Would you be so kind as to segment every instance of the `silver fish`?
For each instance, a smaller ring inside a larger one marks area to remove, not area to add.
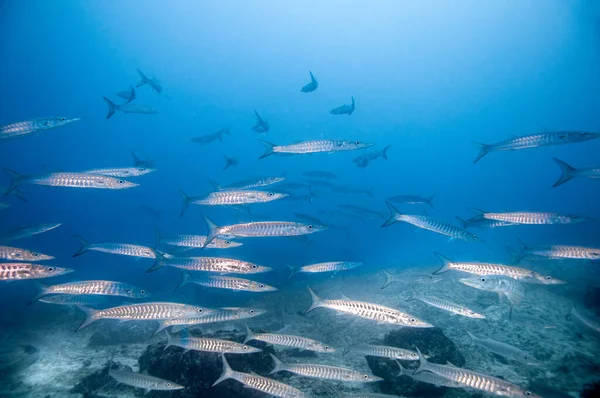
[[[305,85],[301,88],[301,92],[306,93],[312,92],[315,91],[318,87],[318,81],[317,81],[312,73],[313,72],[309,72],[311,78],[311,82]]]
[[[147,114],[156,114],[159,112],[154,108],[137,104],[129,103],[121,104],[121,105],[113,103],[112,101],[105,97],[103,97],[108,106],[108,112],[106,118],[107,120],[114,115],[117,110],[124,113]]]
[[[12,247],[4,246],[0,246],[0,259],[4,260],[15,261],[40,261],[51,260],[55,258],[53,256],[47,255],[32,251],[24,249]]]
[[[127,104],[128,103],[136,99],[136,94],[135,90],[133,86],[130,86],[130,90],[125,91],[121,91],[117,93],[117,96],[126,100],[127,100]]]
[[[228,128],[224,128],[216,132],[193,138],[190,140],[201,145],[205,145],[214,141],[218,139],[219,141],[223,142],[223,136],[226,135],[231,135]]]
[[[345,298],[338,300],[328,300],[322,299],[315,294],[309,287],[308,289],[311,295],[312,301],[311,306],[305,311],[307,313],[319,307],[332,309],[339,312],[356,316],[383,324],[385,323],[411,327],[434,327],[432,325],[406,313],[384,306],[377,304],[352,300]]]
[[[317,140],[305,141],[293,144],[285,145],[277,145],[266,141],[260,140],[266,147],[266,152],[258,159],[262,159],[274,154],[300,154],[323,153],[323,152],[330,153],[342,151],[351,151],[369,147],[374,144],[369,143],[365,143],[358,140],[353,141],[345,140]]]
[[[581,313],[574,307],[572,307],[568,318],[588,328],[597,333],[600,333],[600,323],[597,319],[593,319]]]
[[[264,342],[268,344],[297,348],[303,350],[326,353],[335,352],[334,348],[330,346],[312,339],[292,335],[268,333],[254,333],[245,323],[246,335],[244,342],[245,343],[252,340],[256,340]]]
[[[309,396],[301,391],[295,388],[285,384],[256,374],[252,374],[235,371],[230,367],[223,353],[221,356],[223,363],[223,371],[220,377],[212,384],[214,386],[228,379],[234,379],[241,383],[248,388],[260,391],[272,396],[282,398],[309,398]]]
[[[116,243],[90,243],[81,237],[76,235],[75,237],[80,243],[80,249],[71,257],[77,257],[89,251],[97,251],[112,254],[116,254],[120,255],[154,259],[156,258],[156,254],[154,250],[148,247],[139,245]]]
[[[39,301],[44,303],[60,305],[73,306],[86,306],[102,304],[106,302],[107,298],[102,296],[86,295],[58,294],[53,295],[49,295],[42,297]]]
[[[167,342],[165,348],[166,349],[171,346],[177,346],[185,349],[186,352],[190,350],[208,352],[235,354],[248,354],[263,351],[257,348],[231,341],[212,338],[198,338],[190,337],[186,335],[181,337],[173,337],[167,332]]]
[[[153,172],[157,171],[157,169],[144,167],[127,167],[123,168],[115,168],[95,169],[84,171],[84,173],[93,174],[105,175],[106,176],[122,178],[132,177],[136,177],[144,175]]]
[[[268,292],[277,290],[278,289],[263,283],[241,278],[228,276],[218,276],[192,277],[185,270],[182,274],[182,278],[175,290],[177,290],[188,283],[192,283],[207,287],[232,290],[237,291],[260,292]]]
[[[506,358],[524,363],[534,365],[539,361],[531,354],[511,345],[498,341],[492,339],[488,337],[484,338],[478,338],[470,332],[466,331],[467,335],[469,336],[471,345],[481,346],[489,351]]]
[[[415,215],[410,215],[401,213],[390,203],[386,201],[391,213],[390,219],[381,226],[386,227],[397,222],[404,222],[429,231],[448,236],[452,239],[458,239],[468,241],[476,241],[483,242],[477,235],[473,234],[466,230],[441,220],[427,216]]]
[[[339,106],[335,108],[330,111],[330,114],[335,115],[350,115],[354,112],[355,108],[355,101],[353,95],[351,98],[351,104],[346,104]]]
[[[28,263],[0,263],[0,281],[7,281],[31,279],[39,279],[63,275],[74,271],[72,269],[66,268]]]
[[[382,378],[350,369],[339,367],[326,365],[303,363],[284,363],[272,354],[270,355],[274,363],[274,369],[268,374],[271,374],[283,371],[287,371],[295,374],[314,378],[330,380],[336,380],[350,382],[375,382],[382,381]]]
[[[219,236],[252,237],[269,237],[306,235],[325,230],[325,226],[284,221],[269,221],[244,223],[225,226],[217,226],[205,216],[203,215],[204,220],[207,226],[208,232],[204,247],[205,247],[215,238]]]
[[[587,221],[587,218],[579,215],[567,214],[562,214],[550,212],[528,212],[524,211],[520,212],[491,213],[483,210],[477,210],[480,214],[467,221],[476,220],[480,218],[504,222],[508,222],[514,224],[534,225],[557,224],[569,224]]]
[[[48,118],[41,118],[0,126],[0,140],[18,137],[36,132],[49,130],[67,125],[80,120],[80,118],[52,117]]]
[[[418,368],[413,374],[418,374],[425,371],[431,372],[454,382],[459,386],[463,386],[482,391],[494,395],[518,398],[542,398],[537,395],[505,380],[450,365],[443,365],[431,363],[427,361],[417,348],[420,358],[420,363]]]
[[[493,151],[501,151],[516,150],[537,147],[582,142],[600,137],[599,133],[576,131],[566,131],[562,132],[552,132],[516,137],[490,145],[478,143],[474,143],[481,149],[473,163],[475,163],[487,154]]]
[[[459,383],[438,375],[434,373],[428,372],[424,372],[416,374],[413,374],[413,372],[407,372],[405,368],[401,364],[399,361],[396,361],[399,367],[400,371],[398,376],[406,376],[416,381],[434,385],[438,387],[463,388],[468,387]]]
[[[182,208],[180,216],[182,216],[190,204],[210,206],[242,205],[260,203],[265,203],[285,198],[289,194],[264,191],[238,190],[228,190],[212,192],[204,196],[190,197],[180,190],[180,194],[182,198]]]
[[[11,183],[9,190],[6,194],[10,193],[22,184],[27,183],[38,185],[58,187],[84,188],[103,189],[125,189],[135,187],[139,185],[125,180],[102,175],[74,172],[59,172],[38,176],[25,176],[10,170],[5,169],[11,178]]]
[[[360,344],[349,347],[348,350],[355,353],[366,356],[371,356],[391,359],[410,360],[418,360],[419,358],[417,352],[410,350],[400,348],[391,346],[374,345],[364,344]]]
[[[512,262],[517,263],[525,257],[532,256],[542,257],[550,259],[575,259],[596,260],[600,260],[600,248],[594,248],[578,246],[557,245],[553,245],[545,247],[531,248],[527,247],[521,240],[519,240],[520,252],[514,253],[509,249],[512,256]]]
[[[97,295],[116,296],[132,298],[136,299],[145,298],[151,295],[144,290],[125,283],[103,280],[85,280],[87,281],[72,282],[50,286],[40,285],[40,291],[33,301],[35,301],[47,295],[65,294],[72,295]]]
[[[156,263],[147,272],[152,272],[167,265],[168,266],[188,271],[195,271],[214,272],[222,274],[254,274],[272,271],[271,268],[259,265],[247,261],[218,257],[175,257],[165,258],[163,257],[158,259]]]
[[[166,244],[179,247],[198,248],[203,248],[206,241],[206,236],[200,235],[176,235],[178,236],[164,238],[162,237],[159,238],[160,242]],[[206,246],[207,250],[211,248],[215,249],[227,249],[242,246],[243,243],[222,239],[216,238]]]
[[[210,313],[202,316],[191,318],[168,319],[159,322],[159,326],[153,334],[153,336],[168,327],[185,327],[204,324],[239,320],[246,319],[264,314],[268,311],[252,308],[234,307],[216,308]]]
[[[216,182],[209,179],[209,181],[213,187],[217,190],[239,190],[257,188],[263,187],[276,184],[286,179],[283,177],[267,177],[265,178],[246,180],[235,182],[227,185],[221,186]]]
[[[500,227],[513,226],[518,225],[513,223],[505,221],[494,220],[490,220],[478,217],[475,217],[468,220],[463,220],[465,219],[458,217],[454,218],[461,224],[462,228],[466,229],[473,228],[495,228]]]
[[[133,387],[145,389],[147,393],[152,390],[163,391],[171,391],[185,389],[185,387],[176,383],[167,380],[144,374],[136,373],[129,371],[125,371],[109,369],[109,375],[119,383],[125,384]]]
[[[403,273],[396,275],[391,274],[388,270],[382,269],[386,279],[384,283],[381,288],[382,290],[389,285],[394,282],[407,283],[411,283],[428,284],[437,283],[443,279],[434,276],[430,274],[422,273]]]
[[[505,296],[509,301],[511,306],[516,306],[521,302],[525,295],[525,287],[518,281],[505,275],[484,275],[484,276],[465,278],[460,278],[459,281],[466,285],[480,290],[497,293],[500,297]]]
[[[142,73],[138,68],[137,71],[140,76],[140,81],[137,85],[137,87],[140,87],[144,85],[149,85],[152,89],[158,93],[161,93],[163,89],[161,85],[157,79],[155,78],[149,78]]]
[[[313,264],[308,265],[296,268],[289,266],[291,270],[290,277],[297,273],[315,273],[336,272],[354,269],[363,265],[363,262],[354,262],[338,261],[336,262],[325,262]]]
[[[429,197],[425,197],[416,195],[398,195],[387,198],[387,201],[392,202],[404,203],[409,204],[426,204],[433,209],[434,207],[432,202],[435,197],[435,194]]]
[[[213,310],[198,306],[167,302],[150,302],[146,303],[125,305],[100,310],[96,310],[82,306],[78,307],[87,315],[85,321],[78,327],[78,331],[101,319],[117,319],[122,321],[135,320],[163,320],[181,318],[190,318],[211,313]]]
[[[33,226],[21,227],[16,228],[0,233],[0,242],[6,242],[26,238],[52,230],[62,225],[62,223],[44,223],[37,225]]]
[[[600,179],[600,167],[596,167],[579,169],[575,168],[564,162],[556,158],[552,159],[557,163],[560,168],[562,173],[559,179],[554,183],[552,187],[556,187],[565,183],[569,181],[575,177],[580,177],[594,179]]]
[[[254,112],[256,119],[255,125],[252,128],[253,131],[257,133],[262,134],[268,132],[270,128],[270,124],[269,123],[266,119],[262,119],[261,117],[255,109]]]
[[[418,300],[431,306],[449,312],[470,318],[485,319],[485,315],[476,312],[470,309],[465,307],[443,299],[433,296],[424,296],[416,292],[411,285],[411,290],[410,295],[405,301]]]
[[[433,253],[439,258],[443,266],[433,273],[438,274],[451,270],[455,270],[476,275],[497,275],[509,277],[525,283],[535,283],[551,285],[558,284],[564,284],[565,282],[553,277],[549,275],[542,275],[536,272],[527,269],[511,266],[491,263],[473,262],[465,262],[453,261],[438,253]]]

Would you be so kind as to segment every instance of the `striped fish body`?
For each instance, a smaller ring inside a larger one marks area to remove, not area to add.
[[[119,383],[125,384],[131,386],[148,390],[168,391],[184,389],[185,387],[173,382],[144,374],[136,373],[129,371],[122,371],[110,369],[108,374]]]
[[[468,332],[467,332],[472,344],[482,347],[494,353],[509,359],[525,363],[532,363],[537,362],[534,356],[518,348],[508,344],[488,338],[479,338]]]
[[[51,304],[71,306],[83,306],[96,305],[103,304],[106,300],[106,298],[99,296],[82,295],[60,294],[56,294],[54,295],[48,295],[43,297],[38,300],[41,302]]]
[[[149,168],[143,167],[129,167],[125,168],[113,168],[86,170],[85,173],[103,175],[111,177],[121,178],[134,177],[140,176],[156,171],[156,169]]]
[[[452,388],[465,388],[466,386],[452,380],[446,378],[434,373],[428,372],[424,372],[416,374],[412,374],[412,372],[403,373],[416,381],[434,385],[440,387],[440,386]]]
[[[193,350],[197,351],[221,353],[236,354],[246,354],[259,352],[262,350],[246,345],[231,341],[212,338],[200,338],[186,337],[174,338],[169,336],[165,349],[172,345],[180,347],[186,350]]]
[[[306,141],[288,145],[277,145],[272,148],[273,152],[278,153],[303,154],[313,153],[342,151],[355,150],[372,146],[358,141],[330,140],[313,140],[311,141]]]
[[[513,138],[491,145],[492,150],[502,151],[513,150],[517,150],[536,147],[556,145],[586,141],[592,139],[597,138],[599,134],[592,133],[569,131],[564,132],[553,132],[537,134]]]
[[[433,296],[425,296],[417,295],[413,298],[423,302],[429,305],[442,310],[456,314],[467,317],[472,318],[484,319],[486,317],[483,315],[475,312],[467,308],[446,300]]]
[[[3,281],[24,280],[29,279],[38,279],[51,277],[61,275],[72,272],[72,269],[50,266],[28,263],[0,263],[0,280]]]
[[[136,257],[155,259],[156,257],[155,252],[151,248],[139,245],[130,244],[112,243],[99,243],[97,244],[91,244],[86,247],[87,250],[97,251],[106,253],[113,254]]]
[[[45,223],[38,225],[29,227],[25,227],[15,228],[0,234],[0,241],[10,241],[30,237],[34,235],[46,232],[56,228],[62,225],[61,223]]]
[[[97,311],[93,314],[95,319],[143,320],[164,320],[168,319],[192,317],[204,314],[208,314],[211,310],[200,307],[177,303],[157,302],[145,303],[120,306]]]
[[[283,177],[267,177],[269,178],[246,180],[237,182],[224,186],[215,186],[219,190],[239,190],[256,188],[263,187],[276,184],[286,179]]]
[[[506,276],[496,275],[485,275],[480,277],[468,278],[463,278],[459,279],[460,282],[468,286],[470,286],[480,290],[497,293],[506,297],[510,302],[512,306],[517,305],[521,302],[525,295],[525,289],[521,282]]]
[[[198,235],[177,235],[179,236],[168,238],[161,238],[161,242],[170,245],[182,247],[203,248],[203,246],[206,241],[206,236]],[[242,245],[242,243],[232,241],[218,238],[216,238],[208,244],[205,248],[225,249],[229,248],[238,247]]]
[[[250,262],[226,258],[214,257],[174,257],[163,260],[163,264],[169,266],[190,271],[197,271],[214,272],[224,274],[234,273],[237,274],[253,274],[271,271],[270,268],[258,265]]]
[[[262,191],[238,190],[225,190],[210,193],[206,197],[195,199],[191,203],[202,205],[220,206],[221,205],[237,205],[269,202],[274,200],[281,199],[289,195],[288,194]]]
[[[132,298],[142,298],[149,295],[144,290],[124,283],[104,280],[90,280],[88,281],[74,282],[43,287],[40,297],[44,295],[56,294],[79,295],[97,295],[118,296]]]
[[[28,261],[40,261],[51,260],[55,257],[24,249],[12,247],[4,246],[0,246],[0,259],[2,260],[27,262]]]
[[[313,378],[351,382],[376,382],[382,380],[381,378],[360,372],[345,368],[325,365],[313,364],[279,363],[271,373],[282,371],[287,371],[295,374]]]
[[[463,272],[476,275],[499,275],[508,277],[525,282],[532,281],[530,282],[535,282],[535,277],[533,271],[517,267],[491,263],[467,262],[459,262],[451,261],[447,264],[449,269]]]
[[[567,224],[584,221],[583,217],[572,215],[547,212],[509,212],[505,213],[484,213],[480,216],[489,220],[493,220],[515,224],[543,225],[546,224]]]
[[[451,238],[469,241],[477,240],[477,236],[466,230],[444,221],[430,217],[415,215],[397,214],[396,216],[396,220],[408,223],[420,228],[451,237]]]
[[[254,333],[246,326],[246,336],[244,343],[252,340],[256,340],[264,342],[268,344],[290,347],[317,352],[332,352],[336,351],[332,347],[311,339],[303,337],[291,335],[266,333]]]
[[[74,122],[80,120],[79,118],[52,117],[48,118],[42,118],[9,124],[8,125],[0,126],[0,139],[4,139],[13,138],[37,132],[51,129],[63,126]]]
[[[526,254],[554,259],[577,259],[600,260],[600,248],[592,248],[577,246],[554,245],[546,248],[532,249],[526,250]]]
[[[230,377],[242,383],[245,387],[266,393],[275,397],[286,398],[308,398],[309,396],[293,387],[277,381],[261,376],[254,374],[243,373],[243,372],[232,371]]]
[[[313,264],[301,267],[297,272],[311,273],[334,272],[353,269],[358,267],[363,264],[359,262],[324,262],[322,263]]]
[[[406,360],[418,360],[419,357],[417,352],[396,347],[390,346],[360,344],[352,347],[350,347],[350,351],[366,356],[370,356],[393,359]]]
[[[60,187],[86,188],[105,189],[124,189],[138,186],[138,184],[132,183],[124,180],[102,175],[84,173],[66,172],[58,172],[36,177],[31,177],[27,179],[30,183],[49,186]]]
[[[266,237],[289,236],[296,236],[314,233],[324,229],[325,228],[316,225],[282,221],[265,221],[263,222],[253,222],[220,227],[218,229],[218,235],[227,235],[241,237]]]
[[[264,314],[267,311],[250,308],[222,308],[216,309],[203,316],[199,316],[191,318],[168,319],[161,321],[159,326],[156,330],[153,335],[155,335],[164,329],[173,326],[184,326],[184,327],[203,324],[222,322],[238,320],[250,318]]]
[[[278,289],[263,283],[241,278],[226,276],[207,276],[209,277],[195,278],[191,278],[184,282],[190,282],[207,287],[239,291],[260,292],[275,291]]]

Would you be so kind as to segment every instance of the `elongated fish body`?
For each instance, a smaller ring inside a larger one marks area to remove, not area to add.
[[[0,281],[7,281],[31,279],[39,279],[62,275],[72,272],[72,269],[43,265],[28,263],[0,263]]]
[[[73,282],[56,285],[47,286],[43,286],[40,293],[36,296],[36,300],[44,296],[53,294],[84,295],[101,295],[126,297],[135,299],[148,297],[149,295],[145,290],[125,283],[103,280],[86,280],[88,281]]]
[[[541,225],[550,224],[571,224],[586,221],[586,218],[578,215],[563,214],[548,212],[518,212],[496,213],[483,212],[481,215],[474,218],[481,217],[485,219],[518,224]]]
[[[119,383],[125,384],[133,387],[140,388],[148,391],[152,390],[163,391],[171,391],[184,389],[185,387],[176,383],[149,375],[131,372],[132,371],[123,371],[110,369],[108,374]]]
[[[531,364],[537,363],[536,358],[531,354],[511,345],[488,338],[479,338],[468,331],[466,332],[471,340],[471,344],[482,347],[489,351],[506,358],[524,363]]]
[[[336,300],[326,300],[322,299],[315,294],[312,289],[308,288],[312,299],[312,305],[305,311],[307,313],[318,307],[328,308],[338,312],[356,316],[364,319],[373,320],[382,324],[386,323],[412,327],[432,327],[434,326],[417,318],[409,314],[384,306],[377,304],[346,299]]]
[[[252,274],[272,271],[270,267],[261,266],[247,261],[217,257],[171,257],[160,261],[150,270],[152,271],[163,266],[168,266],[188,271],[196,271],[213,272],[223,274]]]
[[[544,146],[548,146],[572,143],[583,142],[600,137],[599,133],[575,131],[564,131],[562,132],[553,132],[530,135],[526,136],[516,137],[490,145],[475,143],[480,147],[480,151],[474,162],[475,163],[488,153],[494,151],[510,151]]]
[[[145,167],[128,167],[126,168],[114,168],[96,169],[85,171],[85,173],[103,175],[107,176],[120,178],[135,177],[144,175],[158,170]]]
[[[257,348],[231,341],[212,338],[197,338],[185,336],[186,337],[173,337],[167,332],[167,342],[165,349],[171,346],[176,346],[189,350],[220,353],[235,354],[248,354],[263,351]]]
[[[258,188],[267,186],[275,184],[285,180],[285,177],[266,177],[268,178],[253,179],[240,181],[229,184],[230,185],[221,186],[216,183],[212,181],[213,186],[218,190],[238,190]]]
[[[95,251],[112,254],[144,258],[156,259],[156,255],[154,250],[148,247],[139,245],[118,243],[90,243],[77,236],[75,237],[81,242],[81,246],[78,252],[73,255],[73,257],[77,257],[88,251]]]
[[[440,234],[448,236],[452,239],[458,239],[468,241],[481,241],[477,236],[466,230],[444,221],[432,217],[417,215],[402,214],[390,203],[386,202],[390,209],[391,215],[390,219],[383,224],[382,227],[388,226],[397,222],[404,222],[415,226],[419,228],[431,231]]]
[[[410,204],[426,204],[433,208],[434,208],[432,202],[435,196],[428,197],[424,197],[416,195],[397,195],[387,199],[387,201],[394,202]]]
[[[431,306],[445,311],[470,318],[485,319],[485,316],[474,311],[470,309],[447,300],[441,299],[437,297],[433,296],[424,296],[416,293],[414,289],[410,288],[412,289],[411,294],[407,301],[412,300],[418,300]]]
[[[479,217],[475,217],[468,220],[463,219],[458,217],[455,218],[461,223],[462,227],[466,229],[471,228],[492,228],[512,226],[517,225],[513,223],[505,221],[493,220],[486,219]]]
[[[205,197],[199,198],[194,198],[190,203],[201,205],[217,206],[226,205],[235,205],[259,203],[264,203],[284,198],[289,195],[285,193],[280,193],[261,191],[239,190],[240,191],[230,190],[212,192]]]
[[[411,371],[407,372],[399,361],[396,361],[399,367],[400,371],[398,376],[406,376],[416,381],[434,385],[438,387],[445,386],[443,387],[458,388],[465,388],[467,387],[457,382],[438,375],[434,373],[429,372],[425,372],[414,374]]]
[[[12,247],[4,246],[0,246],[0,260],[17,261],[27,262],[30,261],[40,261],[51,260],[55,258],[53,256],[47,255],[32,251],[24,249]]]
[[[157,334],[161,331],[171,326],[178,326],[185,327],[204,324],[223,322],[234,321],[251,318],[261,315],[268,311],[253,308],[233,307],[227,307],[225,308],[218,308],[206,315],[190,318],[185,318],[171,319],[160,321],[159,327],[154,332],[153,336]]]
[[[86,306],[102,304],[106,301],[106,297],[94,295],[56,294],[53,294],[42,297],[38,300],[41,302],[51,304],[70,306]]]
[[[350,347],[349,346],[349,351],[362,355],[367,356],[371,356],[391,359],[408,360],[418,360],[419,358],[417,352],[409,350],[391,346],[374,345],[364,344],[360,344]]]
[[[209,244],[215,237],[220,236],[251,237],[269,237],[292,236],[306,235],[325,230],[326,227],[318,225],[284,221],[268,221],[244,223],[225,226],[217,226],[204,215],[204,219],[208,229],[207,239],[205,242],[205,246]]]
[[[155,91],[158,93],[161,93],[163,88],[159,82],[156,78],[149,78],[146,76],[139,69],[137,70],[140,77],[140,81],[137,85],[137,87],[140,87],[147,84],[148,85]]]
[[[318,81],[317,81],[311,71],[310,73],[311,81],[311,82],[305,85],[301,88],[301,92],[307,93],[315,91],[318,87]]]
[[[543,275],[527,269],[511,266],[491,263],[473,262],[467,262],[453,261],[436,252],[435,254],[443,264],[441,268],[434,272],[434,275],[442,273],[450,270],[454,270],[481,276],[488,275],[506,276],[524,283],[535,283],[551,285],[556,284],[564,284],[565,282],[553,277],[549,275]]]
[[[600,323],[597,319],[593,319],[581,313],[574,307],[572,307],[569,315],[571,319],[580,324],[590,329],[595,332],[600,334]]]
[[[243,384],[246,388],[250,388],[264,393],[274,397],[285,398],[308,398],[310,396],[295,388],[280,382],[252,373],[252,374],[235,371],[230,367],[223,353],[221,356],[223,363],[223,371],[220,377],[212,385],[214,386],[228,379],[233,379]]]
[[[350,115],[354,112],[355,108],[355,102],[354,97],[351,97],[351,104],[345,104],[335,108],[330,111],[330,114],[335,115],[342,115],[347,114],[345,115]]]
[[[301,154],[320,153],[325,152],[329,153],[341,151],[351,151],[369,147],[374,144],[369,143],[365,143],[357,140],[353,141],[347,140],[312,140],[286,145],[277,145],[269,143],[265,141],[261,141],[267,148],[266,152],[260,157],[263,158],[273,154]]]
[[[81,324],[77,330],[81,330],[97,320],[104,319],[117,319],[122,321],[135,320],[165,320],[169,319],[197,317],[212,312],[212,310],[203,307],[169,302],[150,302],[146,303],[125,305],[99,310],[83,307],[78,307],[87,314],[86,320]]]
[[[545,257],[551,259],[577,259],[596,260],[600,260],[600,248],[593,248],[577,246],[555,245],[546,247],[529,249],[525,249],[524,255],[527,255]]]
[[[295,374],[314,378],[330,380],[336,380],[350,382],[377,382],[383,380],[382,378],[350,369],[339,367],[326,365],[302,363],[283,363],[272,354],[270,354],[274,362],[274,369],[269,373],[271,374],[283,371],[287,371]]]
[[[122,179],[119,179],[103,175],[73,172],[58,172],[56,173],[52,173],[42,176],[38,176],[26,178],[23,182],[27,182],[38,185],[61,187],[82,188],[105,189],[125,189],[138,186],[139,184],[129,182]]]
[[[204,145],[214,141],[218,139],[222,142],[223,142],[223,135],[231,135],[229,131],[230,130],[226,128],[218,131],[214,133],[208,134],[201,136],[193,138],[190,140],[192,141],[202,145]]]
[[[253,340],[262,341],[269,344],[296,348],[304,350],[327,353],[333,352],[336,350],[330,346],[312,339],[299,336],[269,333],[255,333],[245,324],[246,332],[246,336],[243,343]]]
[[[0,233],[0,242],[4,242],[26,238],[49,231],[58,227],[62,225],[62,223],[45,223],[39,225],[23,227],[16,228]]]
[[[600,167],[586,168],[579,169],[575,168],[564,162],[558,159],[554,158],[553,160],[557,163],[560,168],[562,173],[559,179],[554,183],[553,187],[556,187],[565,183],[575,177],[578,177],[594,179],[600,179]]]
[[[449,365],[441,365],[428,362],[421,354],[419,368],[413,373],[418,374],[425,371],[433,373],[455,382],[455,383],[491,394],[505,397],[536,398],[542,398],[535,394],[505,380],[469,370]],[[419,354],[421,352],[417,349]]]
[[[465,285],[481,290],[496,293],[500,296],[504,296],[508,299],[512,306],[516,306],[521,302],[525,295],[525,289],[522,283],[512,278],[501,275],[485,275],[480,277],[462,278],[458,280]]]
[[[360,262],[324,262],[303,266],[297,269],[296,273],[314,273],[335,272],[354,269],[364,264]]]
[[[14,138],[33,133],[52,129],[64,126],[80,120],[79,118],[51,117],[49,118],[41,118],[0,126],[0,140],[5,139]]]
[[[411,272],[403,273],[396,275],[391,274],[388,270],[382,269],[386,279],[384,283],[381,288],[382,289],[386,288],[389,285],[394,282],[417,284],[431,284],[439,282],[443,279],[430,274],[422,273],[415,273]]]
[[[128,101],[126,102],[130,102],[136,99],[136,93],[134,88],[132,87],[134,86],[130,86],[130,90],[126,91],[121,91],[117,93],[117,96],[126,100]]]
[[[225,276],[190,277],[188,273],[184,272],[182,275],[182,280],[176,289],[188,283],[192,283],[207,287],[238,291],[259,292],[264,292],[275,291],[278,289],[263,283],[241,278]]]
[[[198,235],[180,235],[173,237],[161,238],[160,241],[165,244],[181,247],[198,248],[203,248],[206,241],[206,236]],[[242,243],[218,238],[216,238],[204,248],[211,249],[226,249],[231,248],[238,247],[242,245]]]

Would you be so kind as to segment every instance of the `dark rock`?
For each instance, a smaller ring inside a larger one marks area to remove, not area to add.
[[[88,367],[90,366],[92,362],[91,359],[88,359],[84,361],[83,364],[84,367]]]
[[[131,368],[114,361],[109,360],[102,369],[91,374],[85,377],[68,392],[74,394],[83,394],[84,397],[101,397],[105,395],[96,395],[103,392],[107,396],[116,387],[117,383],[109,374],[109,369],[131,370]],[[125,388],[129,387],[123,386]]]
[[[600,396],[600,382],[594,382],[596,383],[588,384],[586,385],[581,393],[580,397],[583,398],[595,398]]]
[[[600,315],[600,287],[588,285],[584,293],[583,300],[584,306],[588,309],[592,311],[597,315]]]
[[[105,321],[98,324],[97,329],[89,339],[88,346],[93,347],[110,345],[143,343],[149,340],[156,328],[156,322],[125,322],[121,323],[115,322]],[[127,346],[123,346],[125,353],[127,350]]]
[[[440,328],[404,328],[387,333],[385,337],[383,343],[379,342],[373,343],[414,350],[416,346],[426,355],[430,356],[429,361],[444,364],[448,362],[460,367],[465,366],[465,360],[451,340],[444,335]],[[399,366],[393,361],[388,359],[373,357],[367,357],[367,362],[373,374],[384,378],[386,382],[382,384],[382,391],[391,394],[409,397],[440,397],[451,390],[457,390],[444,387],[436,387],[432,385],[415,381],[408,377],[396,377],[399,372]],[[418,365],[418,361],[403,361],[403,367],[412,370]],[[453,391],[454,396],[461,396],[461,392]]]

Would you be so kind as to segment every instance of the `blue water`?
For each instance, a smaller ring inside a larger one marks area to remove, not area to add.
[[[81,117],[80,123],[0,143],[0,166],[29,175],[132,165],[132,154],[153,159],[159,171],[134,180],[141,186],[122,191],[57,188],[29,185],[23,188],[27,203],[8,196],[11,207],[1,211],[1,230],[47,222],[62,222],[61,228],[13,244],[56,256],[55,264],[76,269],[76,274],[56,278],[52,283],[81,279],[110,279],[131,283],[168,298],[180,275],[174,268],[147,274],[151,261],[91,252],[73,259],[78,246],[74,233],[92,242],[122,242],[155,246],[157,229],[164,235],[206,233],[202,212],[220,225],[251,220],[253,216],[226,208],[191,207],[181,219],[179,189],[196,196],[210,191],[209,177],[221,183],[284,174],[289,182],[302,182],[304,170],[327,170],[339,175],[338,183],[374,190],[375,197],[339,194],[321,187],[313,201],[282,201],[251,206],[255,216],[294,221],[293,212],[302,212],[350,227],[347,235],[333,229],[311,236],[311,246],[291,238],[246,239],[243,246],[228,254],[278,269],[260,280],[296,292],[304,285],[287,281],[286,263],[296,265],[341,259],[366,262],[360,272],[371,275],[384,266],[393,269],[421,265],[433,270],[438,264],[433,251],[464,260],[508,262],[505,245],[515,246],[517,236],[531,246],[566,244],[599,247],[600,225],[596,222],[568,225],[523,227],[478,231],[486,244],[456,241],[403,224],[379,228],[384,219],[362,221],[318,215],[320,210],[333,209],[339,203],[354,204],[387,214],[386,197],[400,194],[437,195],[429,215],[454,223],[454,216],[470,217],[469,206],[494,211],[526,210],[574,213],[600,219],[600,184],[590,179],[575,179],[557,188],[550,188],[561,172],[551,159],[557,157],[576,167],[599,166],[600,139],[578,144],[490,154],[473,166],[478,150],[472,142],[493,143],[513,136],[563,130],[599,131],[600,125],[600,8],[597,1],[498,1],[362,2],[356,1],[254,2],[25,1],[0,1],[0,125],[47,116]],[[369,151],[392,144],[386,160],[380,158],[359,169],[351,160],[364,151],[292,157],[274,156],[258,160],[264,149],[257,139],[283,144],[318,138],[359,140],[376,144]],[[138,83],[136,68],[159,79],[164,89],[159,95],[148,86],[138,87],[136,103],[158,108],[158,115],[116,114],[107,121],[104,95],[117,102],[116,93]],[[0,301],[15,320],[22,315],[15,302],[26,302],[37,290],[32,283],[4,285]],[[208,305],[243,305],[250,294],[230,295],[220,292],[203,296]],[[227,127],[232,135],[203,147],[189,139]],[[255,109],[272,124],[264,137],[251,131]],[[357,110],[350,116],[333,116],[328,110],[349,102],[354,95]],[[299,92],[308,81],[311,70],[320,84],[314,93]],[[224,155],[236,157],[240,165],[223,171]],[[137,208],[145,204],[162,211],[159,219]],[[423,215],[424,206],[399,206],[405,211]],[[556,276],[566,279],[570,270]],[[10,183],[4,175],[1,186]]]

